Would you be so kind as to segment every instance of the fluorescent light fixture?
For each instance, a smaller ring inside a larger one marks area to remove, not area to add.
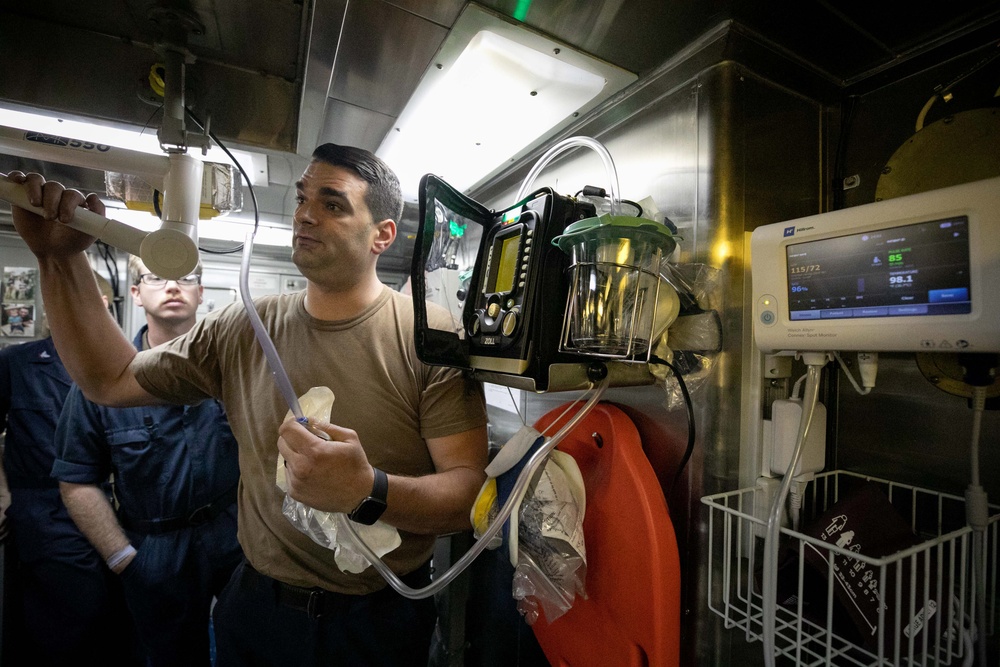
[[[101,199],[106,206],[105,217],[119,221],[137,229],[147,232],[152,232],[161,228],[162,224],[161,220],[151,213],[139,210],[135,210],[126,208],[123,202],[112,199]]]
[[[253,222],[220,217],[207,221],[199,221],[199,237],[205,239],[213,239],[241,243],[245,241],[246,235],[253,229]],[[253,240],[254,245],[281,247],[291,249],[292,245],[292,230],[288,227],[283,228],[266,225],[262,222],[258,227]]]
[[[0,107],[0,126],[4,126],[87,142],[97,145],[111,146],[161,156],[167,155],[160,146],[155,127],[137,128],[120,124],[114,124],[81,118],[49,111],[31,111]],[[250,177],[253,185],[264,186],[268,185],[267,159],[265,155],[245,151],[229,149],[233,155]],[[227,164],[233,164],[233,160],[220,148],[213,144],[204,157],[199,150],[191,151],[191,155],[203,161]]]
[[[432,172],[460,190],[467,190],[481,183],[592,108],[636,79],[635,75],[573,49],[474,4],[469,4],[456,22],[407,105],[376,153],[399,175],[405,199],[416,200],[420,177]]]
[[[198,238],[231,242],[235,244],[244,243],[246,236],[253,228],[253,220],[226,216],[214,218],[210,220],[200,220],[198,226]],[[160,229],[162,223],[156,216],[148,212],[126,208],[122,202],[115,200],[105,200],[106,216],[147,232],[151,232]],[[287,226],[271,225],[262,220],[254,237],[254,246],[260,245],[292,248],[292,230]]]

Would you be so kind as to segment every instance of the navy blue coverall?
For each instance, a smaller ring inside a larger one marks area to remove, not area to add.
[[[75,386],[68,396],[56,437],[58,454],[51,473],[59,480],[79,484],[95,484],[112,472],[119,521],[138,554],[121,574],[128,605],[138,628],[140,640],[152,665],[209,666],[210,646],[209,623],[212,599],[220,592],[243,557],[237,538],[237,487],[239,476],[237,445],[221,403],[211,398],[193,406],[163,405],[111,409],[88,401]],[[137,348],[142,350],[145,326],[133,340]]]
[[[77,663],[82,656],[100,656],[102,664],[135,664],[134,635],[122,596],[120,583],[72,520],[61,499],[57,481],[49,477],[55,454],[55,434],[58,417],[72,382],[60,360],[50,337],[42,340],[13,345],[0,350],[0,421],[6,428],[3,462],[12,498],[8,518],[16,558],[7,568],[4,588],[12,607],[5,626],[3,664],[60,665]],[[98,485],[106,481],[107,475],[93,479]]]

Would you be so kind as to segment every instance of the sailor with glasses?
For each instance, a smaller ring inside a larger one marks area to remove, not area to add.
[[[64,501],[81,529],[122,580],[128,605],[150,665],[210,666],[210,611],[214,599],[244,556],[237,540],[237,484],[239,477],[237,445],[220,401],[208,398],[195,405],[160,405],[114,409],[89,402],[75,386],[68,398],[57,431],[58,456],[52,474],[60,481]],[[171,281],[151,273],[136,256],[129,261],[132,300],[145,311],[147,321],[133,341],[138,350],[148,349],[186,333],[196,322],[196,310],[202,299],[201,271]],[[117,512],[96,490],[97,482],[113,472]]]
[[[163,278],[147,272],[140,275],[139,280],[144,284],[152,287],[161,288],[167,285],[168,279]],[[179,285],[186,286],[199,285],[201,280],[200,274],[190,274],[173,281]]]

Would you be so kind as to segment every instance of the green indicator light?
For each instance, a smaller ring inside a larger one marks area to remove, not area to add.
[[[450,235],[454,238],[459,238],[463,237],[466,230],[467,224],[457,224],[454,220],[450,220],[449,223]]]
[[[531,0],[518,0],[517,4],[512,15],[514,19],[523,22],[525,19],[531,4]]]

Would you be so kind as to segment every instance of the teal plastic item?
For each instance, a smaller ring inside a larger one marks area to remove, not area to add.
[[[614,216],[609,213],[597,217],[587,218],[568,225],[563,234],[553,238],[552,243],[568,254],[572,254],[573,247],[583,242],[616,239],[628,239],[635,242],[644,242],[661,249],[664,256],[669,255],[676,246],[676,242],[668,227],[649,219],[625,216]]]

